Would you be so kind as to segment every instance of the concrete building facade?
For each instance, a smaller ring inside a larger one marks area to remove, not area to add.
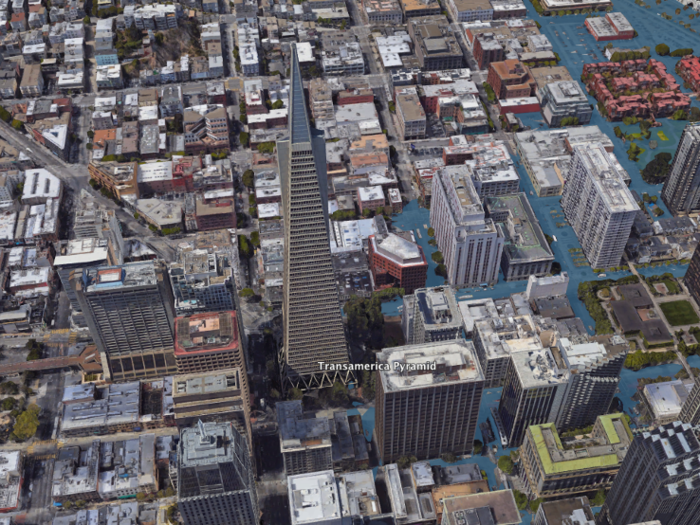
[[[619,265],[636,215],[639,209],[630,191],[625,184],[622,174],[602,145],[595,143],[588,146],[575,146],[561,203],[564,214],[574,230],[592,268],[607,268]]]
[[[683,132],[673,159],[669,174],[664,183],[661,195],[663,201],[674,216],[687,214],[700,211],[700,123],[689,123]]]

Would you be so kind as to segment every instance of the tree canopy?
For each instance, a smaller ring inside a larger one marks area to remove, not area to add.
[[[17,441],[25,441],[35,435],[39,425],[39,420],[38,416],[41,410],[37,405],[33,404],[27,407],[27,409],[18,416],[15,422],[12,433],[12,438]]]

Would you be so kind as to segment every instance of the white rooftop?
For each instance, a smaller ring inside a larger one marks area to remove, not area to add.
[[[340,501],[337,484],[332,469],[308,474],[304,474],[288,477],[288,493],[292,523],[294,525],[317,523],[340,523],[341,516]]]

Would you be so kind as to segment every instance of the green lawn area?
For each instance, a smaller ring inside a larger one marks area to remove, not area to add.
[[[667,141],[669,140],[662,130],[658,130],[657,133],[658,138],[663,141]]]
[[[692,306],[688,301],[682,300],[663,303],[660,304],[661,309],[668,322],[673,326],[678,326],[698,323],[700,321]]]
[[[642,136],[641,133],[633,133],[629,135],[636,140],[642,140]]]

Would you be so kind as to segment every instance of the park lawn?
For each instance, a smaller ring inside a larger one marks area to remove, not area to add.
[[[673,326],[678,326],[698,323],[700,321],[691,304],[688,301],[682,300],[663,303],[659,305],[668,322]]]
[[[642,140],[642,136],[641,133],[633,133],[630,135],[633,139],[638,140]]]
[[[669,140],[668,138],[662,130],[658,130],[657,133],[658,138],[663,141],[667,141]]]

